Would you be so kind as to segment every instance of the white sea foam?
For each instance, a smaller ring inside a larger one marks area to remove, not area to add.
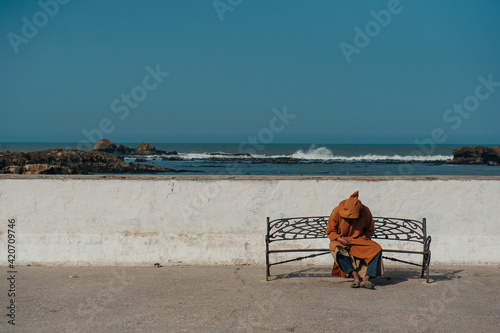
[[[224,159],[229,159],[227,160],[238,158],[238,159],[253,158],[259,158],[258,156],[254,155],[250,156],[242,155],[235,156],[237,155],[224,154],[210,153],[180,153],[177,155],[172,155],[175,157],[179,157],[185,159],[200,160],[213,158]]]
[[[306,152],[299,150],[290,156],[293,158],[304,160],[312,160],[335,161],[350,161],[354,162],[371,161],[403,161],[407,162],[416,161],[444,161],[452,158],[454,156],[438,155],[431,155],[427,156],[417,155],[385,155],[367,154],[355,156],[337,156],[332,153],[332,151],[325,147],[316,148],[313,146]]]
[[[352,156],[335,156],[328,160],[337,161],[368,161],[366,162],[375,161],[402,161],[406,162],[417,161],[415,162],[424,161],[444,161],[452,159],[452,155],[448,156],[444,155],[432,155],[428,156],[412,155],[400,156],[402,155],[380,155],[366,154],[368,155]]]
[[[320,147],[318,148],[312,147],[306,152],[302,151],[304,150],[299,150],[291,155],[292,159],[293,158],[304,160],[333,160],[336,158],[332,153],[332,151],[325,147]]]
[[[156,160],[157,159],[161,159],[161,156],[157,155],[130,155],[126,157],[124,157],[124,161],[128,163],[131,162],[133,162],[138,158],[146,159],[148,161]]]
[[[391,155],[387,155],[367,154],[354,156],[334,155],[332,151],[325,147],[315,147],[313,146],[306,151],[302,150],[298,150],[290,155],[266,155],[262,154],[242,155],[218,152],[216,153],[180,153],[171,157],[180,158],[186,160],[205,160],[213,158],[230,160],[261,159],[272,159],[289,158],[306,161],[343,162],[381,162],[385,161],[392,162],[403,162],[444,161],[452,159],[453,155],[401,155],[397,154]],[[148,156],[149,160],[153,156]]]

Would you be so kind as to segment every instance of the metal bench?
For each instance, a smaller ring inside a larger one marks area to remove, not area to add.
[[[266,281],[269,280],[271,266],[315,257],[331,253],[328,247],[324,248],[292,247],[279,248],[279,245],[283,245],[284,241],[292,241],[299,245],[298,240],[306,240],[327,238],[325,231],[328,222],[329,216],[321,216],[317,217],[297,217],[283,218],[271,220],[267,217],[266,254]],[[430,248],[431,236],[427,236],[426,223],[425,217],[422,221],[409,219],[381,217],[374,217],[375,232],[371,239],[398,241],[398,248],[393,248],[383,245],[383,254],[390,253],[398,253],[422,255],[423,257],[422,264],[412,262],[391,257],[383,256],[384,259],[400,262],[421,267],[422,268],[421,279],[426,272],[426,282],[429,283],[429,269],[431,254]],[[299,253],[302,252],[313,252],[313,254],[293,258],[276,262],[270,262],[270,254],[283,253]],[[411,250],[401,249],[406,244],[417,243],[418,247],[422,246],[422,250]],[[272,250],[270,243],[274,244]],[[324,244],[329,245],[329,240]]]

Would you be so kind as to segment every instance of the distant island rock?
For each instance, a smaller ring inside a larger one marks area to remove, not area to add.
[[[159,153],[156,149],[154,145],[147,143],[145,143],[143,142],[136,147],[135,152],[136,155],[154,155]]]
[[[94,151],[104,152],[109,154],[126,155],[178,155],[177,151],[173,151],[169,152],[160,150],[157,150],[155,146],[149,143],[140,143],[135,149],[125,146],[121,144],[117,145],[111,141],[107,139],[102,139],[97,141],[93,148],[93,152]]]
[[[93,148],[93,150],[94,150],[111,153],[115,152],[117,150],[117,146],[114,143],[107,139],[103,139],[98,141],[97,141]],[[122,147],[126,148],[125,146]]]
[[[129,163],[124,162],[123,158],[108,154],[103,150],[84,151],[73,149],[61,149],[55,148],[42,151],[28,152],[0,152],[0,173],[7,174],[91,174],[114,173],[147,173],[170,172],[181,172],[186,171],[159,167],[145,164]],[[113,151],[113,145],[101,145],[102,149],[109,151]],[[120,147],[116,147],[115,151]]]
[[[486,164],[494,166],[500,165],[500,146],[493,147],[479,146],[466,146],[453,150],[453,159],[448,162],[454,164]]]
[[[116,148],[115,152],[125,155],[130,154],[133,152],[133,149],[131,149],[121,144],[119,144]]]

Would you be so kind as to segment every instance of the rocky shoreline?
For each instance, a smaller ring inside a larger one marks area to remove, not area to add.
[[[177,151],[173,151],[169,152],[161,150],[157,150],[155,146],[151,144],[147,143],[143,143],[139,144],[136,148],[130,148],[121,144],[117,145],[111,141],[106,139],[102,139],[97,141],[93,149],[95,151],[109,154],[114,156],[137,155],[178,155]]]
[[[130,148],[121,144],[116,145],[109,140],[104,139],[98,141],[90,152],[74,149],[63,149],[55,148],[42,151],[28,152],[0,152],[0,174],[68,174],[79,175],[102,174],[143,174],[193,172],[193,170],[178,170],[146,164],[134,163],[137,162],[148,162],[146,156],[156,155],[155,159],[170,160],[178,160],[182,159],[176,151],[167,151],[157,150],[154,145],[147,143],[141,143],[135,148]],[[500,146],[493,147],[477,146],[465,146],[458,149],[453,150],[453,159],[445,161],[439,161],[439,163],[458,164],[484,164],[494,166],[500,165]],[[206,160],[215,162],[219,161],[224,162],[230,161],[234,162],[243,161],[255,164],[263,163],[284,164],[304,164],[317,163],[332,164],[349,162],[331,161],[308,161],[287,157],[277,158],[253,157],[248,154],[233,154],[229,157],[209,156]],[[402,161],[374,161],[370,163],[400,164],[408,162]],[[135,156],[135,162],[127,163],[123,159],[131,156]],[[420,161],[420,163],[438,163],[435,161]]]
[[[447,162],[453,164],[485,164],[489,165],[496,166],[500,165],[500,146],[493,147],[479,146],[465,146],[458,149],[453,150],[453,159]]]
[[[124,156],[128,155],[177,154],[176,152],[166,152],[157,150],[152,144],[142,143],[136,148],[132,149],[122,145],[117,146],[109,140],[99,140],[91,151],[85,151],[74,149],[61,149],[57,148],[26,153],[22,152],[0,152],[0,174],[65,174],[84,175],[110,173],[114,174],[119,173],[130,173],[134,174],[167,172],[172,173],[184,172],[188,170],[178,170],[154,166],[145,164],[129,163],[124,162]]]

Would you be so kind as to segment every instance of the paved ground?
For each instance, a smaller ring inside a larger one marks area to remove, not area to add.
[[[0,332],[231,332],[477,332],[500,332],[500,267],[434,266],[431,270],[432,281],[428,284],[418,277],[418,269],[406,266],[386,266],[386,278],[376,278],[376,290],[349,289],[350,280],[329,277],[330,267],[304,266],[285,266],[273,268],[272,274],[282,274],[268,283],[264,278],[264,267],[253,266],[180,267],[23,267],[17,270],[15,285],[16,293],[15,327],[9,324],[7,314],[9,281],[6,267],[1,267],[0,297],[2,312]]]

